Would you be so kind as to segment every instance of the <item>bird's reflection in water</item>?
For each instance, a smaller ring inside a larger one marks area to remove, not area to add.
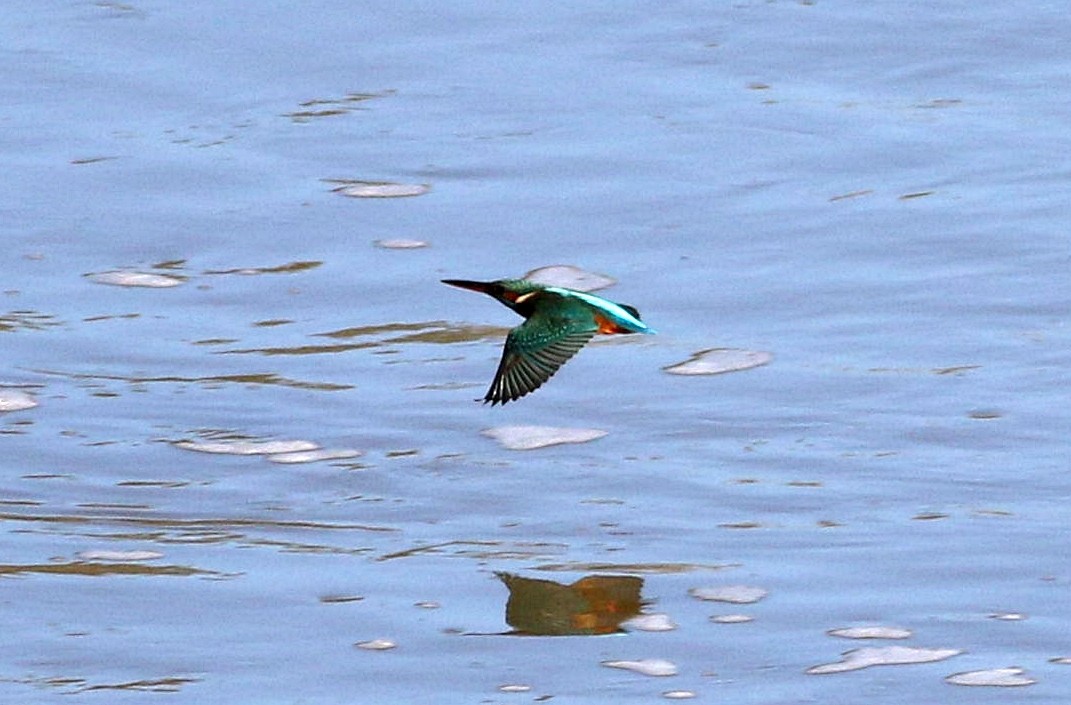
[[[643,579],[633,576],[588,576],[566,586],[549,580],[527,578],[499,571],[496,576],[506,585],[510,593],[506,608],[506,622],[514,630],[508,633],[515,635],[559,636],[566,635],[600,635],[623,632],[622,623],[638,615],[644,604],[641,595]]]

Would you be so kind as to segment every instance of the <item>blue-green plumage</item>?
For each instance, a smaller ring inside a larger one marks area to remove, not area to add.
[[[487,282],[460,280],[442,280],[447,284],[488,294],[525,318],[525,322],[509,332],[496,375],[484,399],[485,403],[502,404],[519,398],[537,389],[597,333],[654,333],[640,319],[638,311],[633,307],[616,303],[592,294],[561,287],[546,286],[521,279],[506,279]]]

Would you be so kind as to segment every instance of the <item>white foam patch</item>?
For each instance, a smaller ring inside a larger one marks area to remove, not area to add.
[[[862,627],[854,627],[834,629],[827,632],[831,636],[852,639],[904,639],[912,636],[912,632],[907,629],[893,627],[879,626],[866,626]]]
[[[1036,680],[1024,674],[1024,669],[1017,667],[1008,667],[959,673],[948,676],[945,680],[950,684],[965,686],[1012,687],[1026,686],[1036,684]]]
[[[316,449],[312,450],[270,454],[268,460],[275,463],[286,464],[296,464],[356,458],[363,455],[363,451],[352,449]]]
[[[602,430],[521,425],[497,427],[483,430],[480,434],[494,439],[505,448],[511,450],[532,450],[560,444],[572,444],[589,442],[606,436],[607,432]]]
[[[947,659],[962,653],[960,649],[948,649],[896,646],[862,648],[842,653],[842,661],[814,666],[805,672],[814,675],[848,672],[881,665],[903,665],[929,663]]]
[[[695,698],[697,694],[693,691],[683,690],[672,690],[663,692],[662,696],[667,699],[688,699]]]
[[[1021,621],[1027,619],[1027,615],[1023,613],[995,613],[988,616],[992,619],[1003,621]]]
[[[181,277],[160,274],[130,271],[122,271],[117,270],[86,275],[90,280],[96,283],[114,286],[151,288],[168,288],[178,286],[185,282]]]
[[[773,360],[773,354],[766,352],[727,348],[714,348],[700,351],[694,354],[689,360],[662,368],[665,372],[677,375],[713,375],[746,370],[768,364]]]
[[[14,389],[4,389],[0,388],[0,412],[8,412],[25,410],[38,406],[38,403],[33,396],[23,391]]]
[[[531,691],[531,686],[522,684],[506,684],[498,687],[498,691],[505,693],[522,693]]]
[[[678,672],[678,668],[673,662],[662,659],[642,659],[640,660],[615,660],[602,662],[602,665],[607,667],[628,670],[642,675],[660,677],[675,676]]]
[[[342,195],[355,198],[392,198],[413,197],[423,195],[431,191],[431,186],[424,184],[407,184],[382,182],[378,183],[372,182],[362,182],[342,187],[337,191]]]
[[[398,249],[403,250],[424,248],[429,246],[429,242],[413,239],[395,238],[397,239],[383,239],[375,241],[375,246],[384,249]]]
[[[391,640],[385,639],[374,639],[369,641],[359,642],[354,646],[361,649],[375,651],[383,651],[396,648],[397,644]]]
[[[768,591],[760,587],[741,585],[728,585],[719,587],[695,588],[688,591],[690,595],[700,600],[744,604],[754,603],[768,596]]]
[[[162,558],[165,554],[155,551],[144,550],[138,551],[88,550],[80,552],[76,555],[80,560],[93,561],[125,562],[155,560]]]
[[[748,623],[754,621],[753,616],[742,614],[728,614],[724,615],[715,615],[710,617],[709,621],[720,624],[735,624]]]
[[[256,441],[244,440],[222,441],[191,441],[187,440],[174,442],[175,446],[181,449],[205,453],[243,455],[273,455],[317,450],[319,447],[315,442],[298,440],[284,441]]]
[[[663,613],[656,613],[637,616],[626,621],[622,624],[625,628],[649,632],[660,632],[671,631],[677,629],[677,625],[671,620],[669,616]]]
[[[571,265],[553,265],[532,270],[523,277],[530,281],[548,286],[561,287],[582,291],[594,291],[609,287],[616,283],[615,279],[602,274],[587,271]]]

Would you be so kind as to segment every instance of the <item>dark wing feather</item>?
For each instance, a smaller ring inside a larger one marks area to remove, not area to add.
[[[534,326],[530,320],[510,331],[507,337],[502,357],[494,379],[484,399],[484,403],[501,404],[518,399],[540,387],[566,362],[580,350],[598,331],[593,322],[563,320],[552,326],[547,326],[545,320]]]

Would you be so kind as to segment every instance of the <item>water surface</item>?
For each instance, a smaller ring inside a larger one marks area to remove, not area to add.
[[[1,13],[4,179],[0,387],[38,405],[0,415],[0,598],[7,614],[0,650],[0,699],[13,702],[132,701],[166,691],[175,702],[464,702],[661,700],[668,691],[739,703],[1063,702],[1071,684],[1066,535],[1069,311],[1066,100],[1058,88],[1071,66],[1058,6],[1033,3],[753,3],[444,5],[56,3],[7,8]],[[515,316],[489,299],[442,286],[440,278],[504,278],[552,264],[571,264],[618,280],[600,293],[638,308],[659,334],[593,343],[534,395],[499,409],[479,405]],[[714,347],[772,354],[769,364],[714,377],[669,375],[663,369]],[[484,432],[507,425],[600,430],[597,440],[512,451]],[[967,687],[950,675],[1020,666],[1033,685]],[[866,648],[885,664],[841,673],[842,653]],[[316,462],[262,452],[315,447],[336,456]],[[880,626],[876,640],[831,635],[829,631]],[[698,598],[722,591],[762,597],[748,603]],[[528,580],[540,597],[526,603],[509,589]],[[383,247],[393,240],[426,242],[421,248]],[[666,660],[677,675],[644,674]]]

